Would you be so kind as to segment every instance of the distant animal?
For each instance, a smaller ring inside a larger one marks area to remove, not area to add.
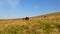
[[[46,16],[43,17],[46,18]]]
[[[25,18],[22,19],[24,20],[29,20],[29,17],[25,17]]]

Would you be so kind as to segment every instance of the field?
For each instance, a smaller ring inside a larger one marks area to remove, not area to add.
[[[23,20],[22,18],[14,19],[7,19],[3,20],[5,19],[1,20],[0,21],[0,34],[60,34],[60,12],[55,12],[57,13],[52,13],[44,15],[32,17],[31,16],[29,20]]]

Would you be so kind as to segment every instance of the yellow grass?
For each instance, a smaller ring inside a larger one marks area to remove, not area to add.
[[[58,13],[53,13],[39,16],[32,17],[31,16],[29,20],[23,20],[22,18],[16,19],[12,19],[0,20],[0,34],[60,34],[60,12],[56,12]],[[45,18],[43,17],[46,16]]]

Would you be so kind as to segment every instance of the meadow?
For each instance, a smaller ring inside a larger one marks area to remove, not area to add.
[[[49,14],[39,16],[31,17],[30,16],[29,20],[24,20],[21,18],[16,19],[12,19],[0,20],[0,34],[60,34],[60,12],[55,13]],[[45,16],[47,17],[44,17]]]

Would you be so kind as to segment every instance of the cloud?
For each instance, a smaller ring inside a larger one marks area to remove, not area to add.
[[[20,0],[0,0],[0,7],[7,6],[9,5],[10,6],[13,8],[18,7],[16,6],[20,6],[19,5]]]
[[[17,7],[19,4],[20,0],[6,0],[12,8]]]

